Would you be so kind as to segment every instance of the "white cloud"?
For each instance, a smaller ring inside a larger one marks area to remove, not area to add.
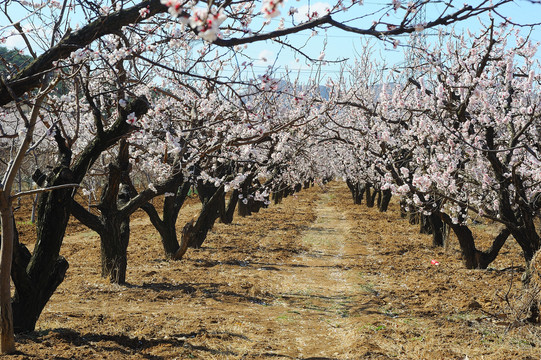
[[[294,14],[294,20],[298,23],[305,22],[309,20],[314,18],[318,18],[324,15],[326,15],[331,8],[331,4],[324,2],[319,2],[309,5],[311,6],[305,5],[301,6],[297,8],[298,12]]]
[[[17,48],[18,49],[26,48],[26,45],[23,39],[20,35],[15,35],[7,37],[5,43],[1,44],[0,45],[4,46],[9,49]]]
[[[258,65],[268,65],[273,59],[274,61],[274,52],[271,51],[267,49],[265,49],[261,51],[258,56],[259,62],[258,60]]]

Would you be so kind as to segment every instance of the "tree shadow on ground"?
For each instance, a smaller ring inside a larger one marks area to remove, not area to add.
[[[227,283],[218,283],[210,282],[206,283],[202,282],[201,283],[191,282],[193,283],[174,284],[163,282],[157,282],[155,283],[143,283],[142,285],[134,284],[125,284],[127,288],[144,290],[145,291],[149,290],[161,294],[167,297],[166,293],[171,293],[173,297],[176,292],[189,295],[195,297],[211,298],[217,301],[222,302],[227,300],[227,298],[235,298],[235,302],[243,301],[266,306],[271,299],[269,298],[258,297],[233,291]]]
[[[176,348],[182,348],[188,351],[198,351],[209,355],[223,355],[238,356],[234,351],[215,349],[207,346],[190,344],[189,340],[199,336],[214,337],[238,337],[250,341],[247,337],[241,334],[226,332],[207,331],[206,329],[202,329],[196,332],[181,334],[175,334],[171,335],[166,338],[158,338],[132,337],[122,334],[81,333],[72,329],[60,328],[42,331],[26,333],[17,335],[17,341],[23,343],[42,343],[46,345],[52,343],[56,346],[60,343],[65,343],[74,348],[91,348],[99,354],[108,353],[118,353],[126,356],[130,356],[135,354],[146,359],[168,359],[170,356],[162,356],[142,353],[143,351],[166,345]],[[72,359],[72,356],[66,357],[55,356],[54,359]],[[32,354],[19,352],[18,354],[32,358]]]

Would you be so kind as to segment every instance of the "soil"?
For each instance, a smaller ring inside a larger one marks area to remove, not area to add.
[[[126,286],[112,285],[100,277],[99,236],[74,221],[61,251],[71,264],[66,278],[45,308],[34,332],[16,336],[18,354],[6,358],[14,359],[397,359],[540,359],[540,327],[524,322],[526,305],[521,292],[522,259],[519,247],[511,239],[504,247],[499,257],[488,270],[465,270],[454,238],[446,248],[432,248],[430,235],[420,235],[417,227],[400,218],[397,204],[393,202],[388,212],[353,204],[345,183],[333,182],[324,191],[316,187],[301,192],[246,218],[237,217],[231,225],[217,224],[200,250],[189,249],[182,261],[169,261],[164,258],[159,237],[143,212],[133,215]],[[17,218],[23,241],[32,246],[33,227],[22,211]],[[479,223],[475,230],[477,236],[485,246],[498,229],[496,225]],[[179,228],[199,211],[195,199],[180,213]]]

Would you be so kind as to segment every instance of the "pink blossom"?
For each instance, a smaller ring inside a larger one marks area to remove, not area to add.
[[[126,119],[126,122],[131,125],[135,125],[137,119],[135,113],[136,112],[129,113]]]
[[[264,0],[261,10],[265,18],[269,19],[272,18],[276,17],[280,15],[280,11],[278,9],[279,6],[282,6],[283,2],[283,0]]]

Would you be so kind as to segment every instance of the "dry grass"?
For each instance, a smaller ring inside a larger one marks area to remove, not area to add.
[[[521,273],[508,267],[522,264],[519,247],[511,240],[506,244],[500,257],[487,272],[463,269],[456,240],[447,249],[432,248],[430,236],[418,235],[417,228],[400,219],[396,203],[386,214],[352,204],[346,186],[340,183],[330,183],[325,194],[314,187],[248,218],[237,218],[232,225],[217,224],[201,250],[190,250],[181,262],[169,262],[164,259],[158,235],[141,212],[134,215],[129,253],[128,286],[110,285],[99,277],[99,238],[78,224],[73,224],[61,250],[71,264],[67,277],[47,306],[34,333],[17,336],[18,347],[23,354],[11,357],[22,359],[68,358],[73,359],[103,358],[108,359],[307,359],[311,357],[330,359],[462,359],[467,355],[469,359],[539,359],[539,327],[518,321],[506,300],[521,297]],[[180,227],[198,212],[197,205],[191,204],[181,212]],[[475,233],[488,241],[492,229],[479,226]],[[32,240],[31,225],[23,225],[23,239]],[[437,259],[441,266],[431,266],[430,259]]]

